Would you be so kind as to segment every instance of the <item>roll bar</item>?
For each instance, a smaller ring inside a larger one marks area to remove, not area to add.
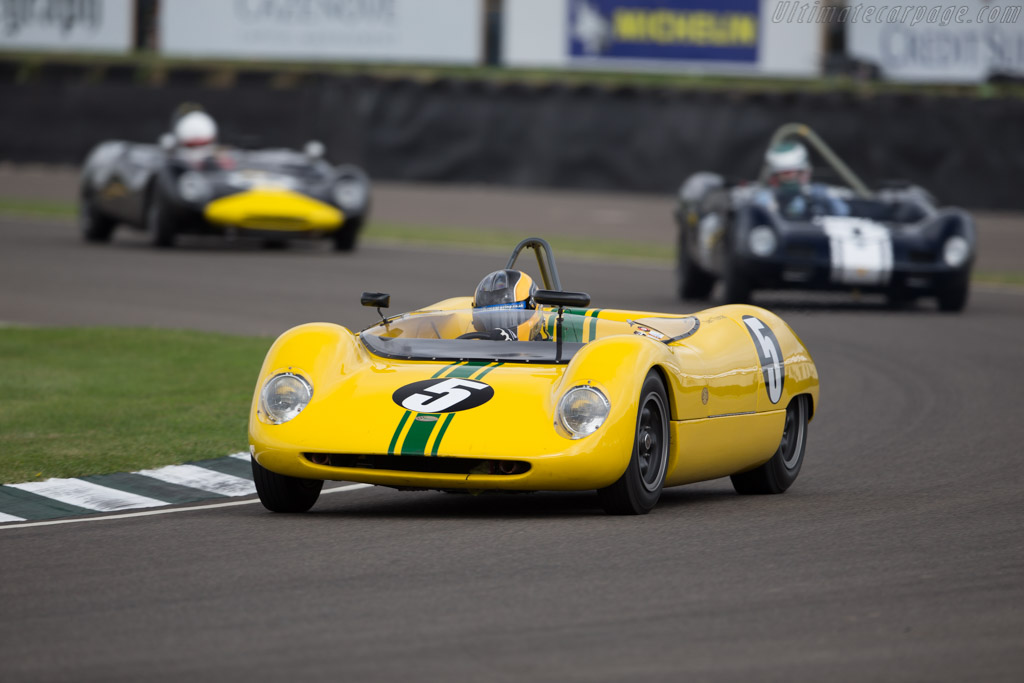
[[[513,269],[518,258],[523,249],[532,248],[535,252],[539,268],[545,289],[549,290],[562,291],[561,285],[551,247],[544,239],[534,237],[523,240],[515,247],[505,269]]]

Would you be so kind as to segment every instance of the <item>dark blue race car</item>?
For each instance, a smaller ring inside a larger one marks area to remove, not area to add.
[[[780,128],[772,139],[761,176],[755,183],[729,184],[719,175],[703,171],[688,178],[680,189],[676,218],[679,228],[678,255],[678,293],[683,299],[708,299],[717,280],[722,280],[726,302],[747,302],[756,289],[804,289],[853,290],[884,293],[892,305],[904,305],[923,297],[936,297],[941,311],[960,311],[965,307],[976,249],[976,232],[971,215],[959,208],[940,208],[925,189],[907,184],[872,192],[812,130],[801,124],[789,124]],[[846,185],[811,183],[808,156],[801,141],[806,141]]]

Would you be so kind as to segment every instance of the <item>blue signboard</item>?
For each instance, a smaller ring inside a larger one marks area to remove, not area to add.
[[[759,0],[569,0],[568,30],[569,56],[578,59],[606,59],[676,61],[687,60],[757,63],[759,38]]]

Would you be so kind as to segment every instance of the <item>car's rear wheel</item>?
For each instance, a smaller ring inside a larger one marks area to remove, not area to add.
[[[146,208],[145,221],[145,230],[151,244],[157,247],[173,247],[176,236],[174,226],[168,215],[158,192],[153,192],[150,197]]]
[[[260,500],[266,509],[274,512],[287,513],[307,512],[316,502],[321,492],[324,482],[320,480],[301,479],[275,473],[265,468],[252,458],[251,462],[254,481]]]
[[[116,227],[117,222],[101,213],[94,205],[90,197],[82,196],[79,207],[79,225],[83,239],[88,242],[99,243],[109,242]]]
[[[629,463],[623,475],[612,485],[598,491],[600,502],[607,513],[621,515],[636,515],[648,513],[655,505],[660,497],[664,483],[670,449],[669,414],[669,402],[663,381],[657,371],[652,370],[645,379],[640,395],[634,443]]]
[[[362,225],[362,218],[355,218],[357,219],[346,220],[340,228],[333,234],[333,245],[335,250],[345,252],[354,250],[356,243],[359,231]]]
[[[775,454],[766,463],[755,469],[730,477],[736,493],[744,495],[779,494],[787,490],[796,479],[800,471],[805,451],[810,408],[808,396],[799,396],[792,400],[786,410],[785,424],[780,444]]]
[[[683,299],[699,300],[703,301],[709,298],[715,282],[715,278],[706,272],[692,260],[685,230],[680,229],[678,246],[677,265],[679,296]]]

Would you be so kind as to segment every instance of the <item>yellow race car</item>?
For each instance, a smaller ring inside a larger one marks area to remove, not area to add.
[[[268,352],[257,382],[248,424],[254,481],[264,507],[277,512],[305,512],[316,502],[325,480],[344,480],[398,488],[473,492],[596,491],[607,513],[640,515],[654,508],[663,488],[728,476],[739,494],[782,493],[794,482],[802,466],[808,427],[818,405],[818,371],[807,349],[784,320],[764,309],[745,305],[721,306],[687,316],[590,308],[588,294],[562,291],[550,246],[534,237],[517,245],[505,269],[487,275],[473,297],[452,298],[410,313],[389,317],[358,333],[330,322],[300,325],[282,334]],[[525,248],[534,248],[545,289],[538,289],[527,274],[513,268]],[[362,304],[386,309],[388,294],[364,293]]]

